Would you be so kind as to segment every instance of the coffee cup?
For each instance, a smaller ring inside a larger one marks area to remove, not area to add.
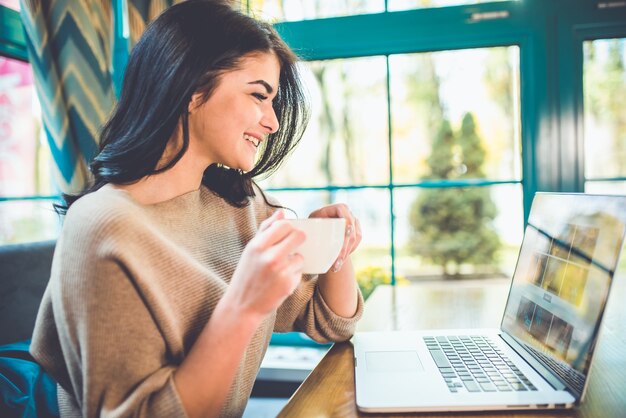
[[[285,219],[276,222],[286,222],[291,224],[295,228],[304,232],[306,236],[305,240],[295,251],[304,257],[303,273],[308,274],[321,274],[325,273],[330,269],[337,258],[343,245],[345,233],[345,219],[341,218],[309,218],[305,219]]]

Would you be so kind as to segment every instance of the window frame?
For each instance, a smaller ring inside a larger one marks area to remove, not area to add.
[[[626,7],[617,7],[619,2],[606,2],[599,0],[521,0],[379,13],[311,20],[282,22],[275,24],[276,29],[304,61],[371,56],[423,52],[515,45],[520,48],[520,92],[522,173],[520,181],[484,181],[479,185],[487,186],[505,183],[520,183],[523,191],[524,224],[528,218],[532,199],[537,191],[570,192],[584,192],[583,84],[582,63],[583,41],[590,39],[626,36]],[[396,184],[393,179],[392,127],[389,123],[389,184],[364,186],[374,188],[389,188],[390,197],[392,284],[395,280],[394,216],[393,189],[401,187],[449,187],[474,185],[448,181]],[[387,67],[388,120],[392,120],[389,99],[389,71]],[[355,188],[330,186],[314,190],[331,190]],[[293,187],[290,191],[314,189]],[[484,18],[505,14],[505,18]]]
[[[0,6],[0,55],[27,62],[28,60],[28,56],[25,35],[19,12],[16,11],[5,6]]]
[[[534,194],[537,189],[532,175],[535,171],[533,153],[534,147],[529,134],[532,130],[523,127],[534,124],[534,120],[524,122],[525,115],[533,115],[530,111],[535,105],[531,100],[522,101],[520,110],[521,128],[522,178],[500,181],[488,180],[453,181],[449,180],[416,182],[411,184],[400,184],[395,182],[393,176],[393,141],[390,88],[389,56],[396,54],[443,51],[460,49],[518,45],[520,52],[520,66],[524,68],[530,65],[535,42],[532,31],[525,25],[524,10],[517,2],[483,4],[479,7],[457,6],[443,8],[390,12],[372,15],[362,15],[296,22],[285,22],[274,25],[290,46],[305,60],[319,60],[380,55],[387,57],[387,100],[389,172],[387,185],[370,185],[369,188],[385,188],[389,192],[391,277],[392,286],[396,281],[396,223],[394,190],[400,188],[491,186],[501,184],[522,184],[522,189]],[[532,98],[533,80],[525,76],[531,72],[520,69],[520,97]],[[477,13],[502,12],[508,13],[508,19],[485,20],[467,23]],[[346,189],[351,188],[328,185],[327,190]],[[524,212],[526,221],[528,209],[525,204]],[[289,188],[307,191],[311,188]],[[497,37],[493,37],[493,31],[499,32]],[[277,188],[269,191],[280,191],[285,190]],[[530,202],[524,197],[522,202]]]
[[[584,42],[588,41],[619,38],[626,38],[626,7],[619,8],[621,13],[611,13],[614,9],[607,7],[607,16],[603,18],[597,14],[586,15],[581,12],[574,11],[561,21],[559,28],[559,37],[563,39],[562,44],[561,59],[571,64],[571,71],[564,72],[559,81],[560,103],[562,103],[560,117],[560,130],[565,145],[562,149],[564,187],[566,191],[583,191],[586,182],[592,181],[625,181],[626,177],[588,178],[585,175],[584,85],[583,81],[584,61]],[[610,2],[598,2],[610,4]]]

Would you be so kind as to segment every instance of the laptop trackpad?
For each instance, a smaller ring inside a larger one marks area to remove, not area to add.
[[[367,370],[370,372],[410,372],[423,371],[423,366],[416,351],[372,351],[370,352],[366,352],[366,358]]]

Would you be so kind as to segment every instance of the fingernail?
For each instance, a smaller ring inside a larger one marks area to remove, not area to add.
[[[338,259],[335,264],[332,270],[334,272],[338,272],[341,268],[343,264],[343,260],[342,259]]]
[[[353,226],[351,224],[347,226],[346,232],[346,236],[350,236],[351,235],[353,230]]]

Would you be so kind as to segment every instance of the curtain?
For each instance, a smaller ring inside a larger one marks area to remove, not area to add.
[[[88,164],[98,152],[98,132],[107,119],[115,103],[114,65],[121,60],[114,53],[114,47],[119,52],[115,42],[120,42],[120,33],[114,30],[114,19],[127,18],[130,40],[124,40],[132,45],[137,41],[149,21],[172,4],[172,0],[105,0],[20,0],[22,21],[24,26],[29,57],[41,106],[44,131],[54,159],[55,179],[62,193],[75,193],[81,191],[90,179]],[[121,8],[123,16],[115,16],[115,6],[128,5],[126,12]]]
[[[180,2],[181,1],[165,0],[131,0],[128,6],[128,20],[130,32],[130,39],[131,47],[134,46],[150,21],[157,17],[161,12],[172,5]]]

